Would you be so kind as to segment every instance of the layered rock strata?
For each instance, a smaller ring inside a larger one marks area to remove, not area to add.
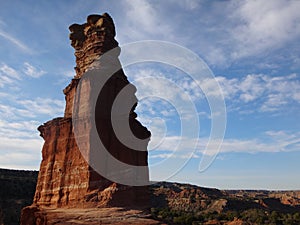
[[[37,224],[37,220],[33,218],[31,222],[26,220],[36,214],[43,208],[65,208],[105,207],[109,206],[126,207],[135,206],[148,207],[148,187],[137,187],[122,185],[107,179],[94,170],[90,163],[106,164],[105,159],[95,159],[94,155],[89,156],[94,150],[89,142],[94,137],[93,130],[94,118],[85,118],[82,124],[87,142],[84,148],[79,146],[74,134],[74,120],[72,120],[73,113],[80,114],[84,109],[95,110],[95,117],[97,134],[100,138],[104,146],[112,156],[123,163],[146,168],[138,178],[148,182],[147,145],[150,138],[150,132],[137,121],[134,111],[136,104],[132,105],[127,114],[121,113],[118,119],[127,121],[132,132],[138,139],[143,139],[144,143],[138,147],[142,149],[133,149],[121,143],[114,131],[110,115],[115,98],[123,88],[129,85],[131,90],[129,97],[135,99],[134,93],[136,90],[134,86],[130,84],[122,69],[114,73],[105,83],[100,92],[95,109],[90,105],[90,98],[94,87],[92,80],[82,80],[86,72],[93,71],[97,72],[103,66],[110,67],[110,61],[105,61],[106,65],[94,63],[105,53],[112,49],[116,49],[113,61],[119,63],[118,56],[120,52],[115,36],[115,28],[112,18],[106,13],[102,15],[91,15],[87,17],[87,22],[83,24],[74,24],[69,27],[71,43],[75,50],[76,62],[76,74],[69,85],[64,90],[66,104],[64,117],[56,118],[41,125],[38,129],[45,142],[42,151],[42,157],[36,190],[32,206],[25,208],[22,213],[21,224]]]

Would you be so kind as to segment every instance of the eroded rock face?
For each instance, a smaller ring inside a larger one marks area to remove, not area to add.
[[[35,219],[29,219],[41,209],[49,207],[53,208],[75,208],[115,206],[120,207],[139,206],[148,207],[148,187],[135,187],[118,184],[103,177],[94,170],[82,155],[74,136],[74,126],[72,122],[72,116],[75,101],[75,112],[79,113],[83,110],[90,107],[89,99],[93,86],[91,81],[80,83],[85,72],[95,69],[101,69],[102,64],[95,67],[93,63],[104,53],[118,46],[118,42],[114,39],[115,33],[115,28],[111,17],[106,13],[102,15],[91,15],[87,17],[87,22],[83,24],[74,24],[69,27],[71,43],[75,50],[76,62],[76,74],[69,85],[64,90],[66,105],[64,117],[52,119],[38,128],[45,142],[42,151],[42,159],[33,205],[22,210],[21,224],[35,224]],[[106,149],[118,160],[131,165],[141,165],[147,167],[147,144],[150,138],[150,132],[137,121],[134,111],[136,104],[132,106],[131,110],[121,118],[129,123],[130,128],[135,136],[146,141],[141,147],[145,151],[136,151],[125,146],[119,141],[114,132],[109,115],[113,102],[118,94],[129,82],[122,69],[112,75],[101,91],[96,106],[96,124],[99,135]],[[91,132],[93,123],[90,117],[84,121],[84,131],[87,135],[87,143],[92,137]],[[93,151],[88,143],[83,151],[88,154]],[[142,175],[144,180],[149,180],[147,168]],[[133,92],[130,97],[134,98],[135,87],[131,84]],[[92,160],[96,162],[103,163],[103,159]],[[118,62],[118,53],[114,60]],[[121,52],[117,47],[117,53]],[[92,63],[95,68],[91,68]]]
[[[87,193],[90,177],[93,172],[89,167],[88,163],[84,160],[77,146],[72,130],[72,122],[71,118],[56,118],[46,123],[38,128],[45,141],[42,152],[42,161],[40,167],[38,180],[34,200],[34,204],[42,206],[47,206],[56,207],[77,205],[84,202],[84,197]]]

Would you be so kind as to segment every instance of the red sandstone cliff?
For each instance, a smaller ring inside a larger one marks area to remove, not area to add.
[[[106,13],[102,15],[89,15],[85,24],[74,24],[69,27],[70,31],[71,45],[75,48],[76,64],[75,70],[76,74],[69,85],[64,90],[66,105],[64,117],[56,118],[41,125],[38,129],[45,142],[42,151],[42,158],[33,205],[23,209],[21,217],[21,224],[27,225],[36,224],[52,224],[45,219],[50,208],[76,208],[99,207],[128,207],[135,206],[148,207],[148,187],[135,187],[118,184],[107,179],[98,174],[90,165],[91,161],[99,163],[106,163],[101,159],[95,159],[94,156],[84,158],[80,151],[74,135],[72,116],[73,112],[80,114],[83,109],[90,108],[89,98],[93,87],[93,82],[89,80],[80,83],[85,72],[93,69],[89,68],[102,54],[116,47],[119,54],[118,43],[114,38],[115,34],[115,28],[111,17]],[[109,114],[116,96],[129,83],[122,69],[110,76],[99,95],[96,107],[96,128],[99,136],[105,147],[111,155],[120,161],[131,165],[142,166],[146,168],[139,176],[148,181],[147,156],[147,144],[150,138],[150,132],[137,121],[134,111],[135,103],[127,115],[122,115],[122,119],[127,120],[134,136],[146,140],[141,147],[145,151],[138,151],[124,146],[117,138],[112,126]],[[93,124],[91,119],[87,118],[82,124],[86,138],[85,154],[89,154],[93,151],[92,146],[88,143],[93,136],[91,132]],[[132,85],[133,97],[136,88]],[[119,63],[117,54],[114,60]],[[102,65],[98,65],[95,69],[100,69]],[[79,83],[81,85],[78,91]]]

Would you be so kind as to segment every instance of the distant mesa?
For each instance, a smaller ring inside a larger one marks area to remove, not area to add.
[[[93,65],[103,54],[112,49],[117,49],[118,54],[121,52],[115,39],[115,28],[112,18],[105,12],[103,15],[91,15],[87,17],[87,22],[83,24],[74,24],[69,27],[71,44],[75,50],[76,62],[75,75],[71,82],[64,90],[66,104],[64,117],[56,118],[41,125],[38,129],[45,142],[42,151],[42,159],[35,193],[32,205],[22,209],[21,224],[25,225],[42,224],[52,224],[49,212],[55,209],[60,214],[66,209],[75,209],[113,207],[139,208],[141,212],[149,207],[149,192],[147,186],[128,186],[110,181],[96,172],[84,158],[79,150],[73,130],[72,116],[73,112],[79,113],[83,110],[91,108],[89,100],[93,87],[91,80],[85,79],[83,84],[79,87],[80,82],[85,73],[94,69],[101,69],[101,65]],[[127,115],[122,114],[120,119],[127,120],[132,131],[135,136],[146,140],[146,145],[141,146],[141,151],[131,149],[121,143],[114,132],[110,117],[105,117],[107,112],[111,110],[113,102],[118,94],[129,82],[122,69],[110,77],[103,87],[98,98],[96,109],[96,127],[102,142],[110,154],[120,161],[133,165],[146,167],[139,178],[149,182],[147,143],[150,139],[150,132],[137,121],[134,111],[135,103]],[[93,123],[91,118],[86,118],[83,124],[87,139],[85,152],[89,153],[93,151],[90,147],[89,140],[92,136]],[[143,219],[143,224],[157,224],[149,219]],[[93,159],[93,162],[105,164],[105,159]],[[113,61],[119,62],[117,54]],[[130,174],[128,179],[134,179],[134,175]],[[106,67],[110,66],[108,61]],[[132,98],[136,98],[133,93]]]

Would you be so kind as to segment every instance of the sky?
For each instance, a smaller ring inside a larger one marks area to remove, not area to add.
[[[85,23],[87,15],[108,12],[114,20],[117,34],[116,38],[121,46],[131,42],[150,40],[170,42],[190,50],[205,62],[221,88],[226,103],[226,129],[222,145],[213,162],[204,171],[199,171],[199,164],[202,158],[213,153],[205,152],[205,147],[211,134],[212,120],[211,106],[207,98],[214,89],[210,79],[202,81],[200,88],[188,74],[174,67],[156,62],[147,62],[129,66],[124,69],[129,80],[135,84],[138,90],[136,94],[140,100],[137,110],[139,120],[152,131],[152,138],[149,147],[149,159],[151,180],[174,181],[224,189],[243,189],[300,190],[300,115],[300,1],[277,0],[267,1],[203,1],[199,0],[163,1],[154,0],[88,1],[79,0],[65,1],[20,1],[0,1],[0,168],[39,170],[43,141],[36,127],[56,117],[62,116],[65,104],[62,90],[67,86],[74,75],[75,58],[73,49],[70,45],[68,26],[74,23]],[[200,125],[197,134],[190,132],[183,134],[181,130],[184,119],[172,101],[187,96],[196,108],[196,114],[190,114],[191,121],[196,117]],[[163,93],[164,98],[156,96],[149,97],[153,93]],[[174,84],[178,89],[175,93],[169,83]],[[196,147],[191,144],[198,140]]]

